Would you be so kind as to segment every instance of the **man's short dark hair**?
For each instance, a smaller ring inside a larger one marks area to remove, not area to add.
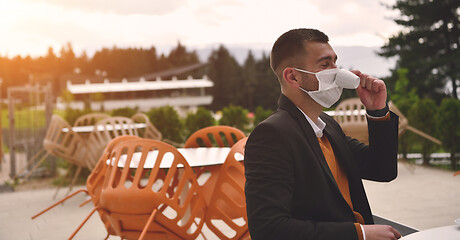
[[[328,43],[329,39],[327,35],[320,31],[315,29],[307,29],[303,28],[301,29],[294,29],[287,32],[283,34],[277,39],[272,48],[270,59],[271,68],[275,73],[282,62],[290,58],[294,59],[301,56],[305,56],[306,52],[304,46],[307,41],[312,41]]]

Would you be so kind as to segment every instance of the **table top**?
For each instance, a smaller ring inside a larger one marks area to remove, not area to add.
[[[443,240],[459,240],[460,238],[460,225],[453,225],[449,226],[441,227],[429,229],[414,233],[401,238],[401,240],[432,240],[436,239]]]
[[[87,126],[76,126],[72,127],[72,129],[74,132],[81,133],[88,133],[93,131],[95,126],[94,125],[91,125]],[[138,129],[147,127],[145,123],[134,123],[134,128]],[[122,125],[115,125],[115,129],[117,129],[117,130],[129,128],[128,124],[124,124]],[[110,125],[107,125],[105,128],[106,129],[110,131],[111,130],[113,130],[114,126]],[[103,132],[104,128],[102,125],[98,125],[98,130]],[[68,128],[63,128],[62,130],[63,132],[67,132],[69,131]]]
[[[193,167],[219,165],[223,164],[230,151],[231,148],[227,147],[201,147],[199,148],[178,148],[178,150],[184,157],[190,166]],[[158,156],[158,151],[152,151],[148,153],[146,161],[144,165],[145,169],[153,168],[154,165]],[[170,168],[173,161],[173,154],[165,154],[163,159],[160,165],[160,168]],[[130,163],[130,168],[137,168],[139,164],[141,153],[134,153]],[[118,163],[118,167],[124,167],[126,162],[126,155],[122,155]],[[242,154],[238,153],[234,156],[238,161],[242,161],[244,158]],[[109,159],[107,163],[108,165],[110,160]]]

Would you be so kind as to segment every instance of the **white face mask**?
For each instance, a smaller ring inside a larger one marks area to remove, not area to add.
[[[319,83],[319,87],[317,91],[308,91],[299,86],[299,88],[303,91],[307,93],[310,97],[323,107],[328,108],[330,107],[339,100],[342,93],[343,88],[354,89],[358,87],[360,81],[358,76],[349,71],[342,69],[337,68],[320,71],[316,73],[311,72],[301,69],[293,68],[298,71],[315,75]]]

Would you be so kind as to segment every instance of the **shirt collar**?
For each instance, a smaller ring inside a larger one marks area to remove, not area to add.
[[[311,126],[312,128],[315,133],[316,137],[321,138],[323,135],[323,131],[326,125],[327,124],[318,117],[316,123],[311,120],[301,109],[297,107],[302,113],[305,117]]]

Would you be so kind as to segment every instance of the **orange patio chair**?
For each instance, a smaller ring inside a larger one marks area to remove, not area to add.
[[[103,113],[88,113],[77,118],[77,119],[74,124],[74,126],[90,126],[94,125],[101,120],[107,118],[111,117],[110,115]]]
[[[156,140],[144,139],[134,139],[118,144],[113,150],[110,158],[111,162],[108,166],[108,174],[104,182],[100,203],[100,209],[105,212],[106,216],[117,236],[123,239],[196,239],[201,232],[206,212],[206,204],[194,174],[187,162],[174,146]],[[170,162],[170,167],[166,169],[160,168],[164,162]],[[145,162],[154,163],[153,167],[146,167]],[[180,167],[182,174],[177,174]],[[172,186],[175,181],[177,185]]]
[[[242,131],[236,128],[228,126],[209,126],[211,127],[206,127],[195,132],[188,138],[184,146],[186,148],[211,147],[231,147],[238,141],[246,136]],[[203,189],[206,201],[208,204],[211,197],[217,177],[220,165],[212,166],[200,167],[194,168],[198,180]],[[206,172],[207,174],[202,174]]]
[[[149,119],[147,115],[143,113],[136,113],[135,115],[130,118],[135,122],[138,123],[145,123],[147,128],[143,129],[139,129],[139,135],[144,138],[159,140],[163,139],[162,138],[162,135],[160,131],[155,127]]]
[[[456,172],[455,171],[454,176],[459,175],[460,175],[460,170]]]
[[[83,192],[89,195],[90,199],[79,206],[83,206],[90,201],[92,201],[95,207],[85,219],[77,228],[74,232],[69,239],[72,239],[83,226],[96,210],[99,210],[100,217],[104,224],[108,233],[107,237],[110,235],[115,235],[115,231],[112,229],[110,224],[107,219],[105,212],[99,209],[99,204],[102,188],[106,174],[107,167],[110,154],[114,146],[124,141],[137,138],[136,136],[121,136],[112,140],[107,146],[98,163],[89,176],[88,176],[86,184],[86,189],[80,189],[60,200],[44,210],[31,217],[34,219],[55,207],[76,195],[79,193]]]
[[[132,119],[125,117],[112,117],[103,119],[96,123],[94,129],[91,133],[88,140],[88,158],[90,170],[94,167],[104,150],[108,143],[113,139],[120,136],[129,135],[134,136],[138,136],[138,132],[136,128]]]
[[[245,181],[244,168],[243,164],[237,160],[238,157],[242,157],[244,154],[244,149],[247,139],[248,138],[243,138],[235,144],[232,148],[220,170],[214,191],[214,192],[208,205],[208,210],[206,216],[206,226],[220,239],[230,239],[234,240],[239,239],[250,239],[248,229],[246,209],[246,204],[244,190]]]

